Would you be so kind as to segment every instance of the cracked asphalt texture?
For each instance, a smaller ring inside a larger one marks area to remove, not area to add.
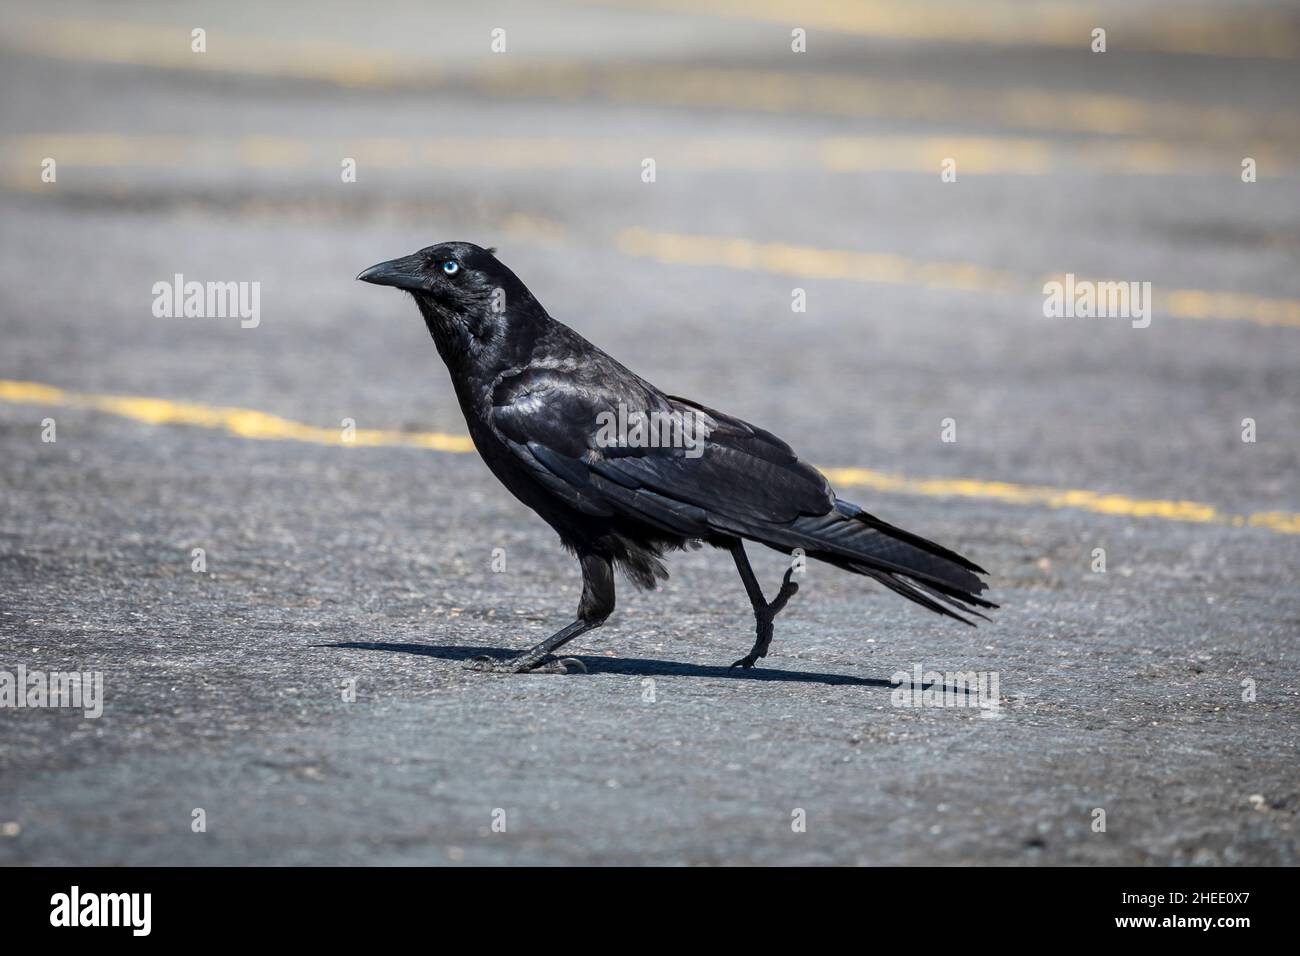
[[[465,657],[520,651],[572,619],[581,577],[549,528],[501,489],[475,455],[251,440],[208,429],[150,425],[94,411],[0,401],[0,669],[103,670],[106,702],[99,720],[58,709],[0,709],[0,864],[1295,864],[1298,858],[1298,535],[1244,528],[839,488],[879,516],[956,548],[988,568],[999,611],[975,631],[931,615],[864,581],[812,562],[758,670],[726,669],[752,643],[752,614],[729,555],[705,549],[671,558],[672,578],[653,594],[621,582],[611,623],[567,647],[588,674],[497,676],[463,670]],[[652,186],[629,168],[370,169],[348,186],[327,169],[65,167],[51,188],[0,190],[0,379],[261,410],[313,425],[465,432],[445,372],[409,299],[352,281],[360,268],[445,238],[490,243],[553,313],[658,385],[772,428],[813,463],[1209,502],[1232,514],[1298,508],[1297,329],[1230,321],[1043,320],[1038,298],[662,264],[620,252],[615,237],[629,226],[969,262],[1033,277],[1066,270],[1295,298],[1300,194],[1294,174],[1245,186],[1234,175],[983,175],[944,185],[932,174],[661,167]],[[7,50],[0,62],[0,136],[69,134],[347,137],[608,137],[628,144],[714,136],[796,138],[876,133],[1023,135],[1023,131],[897,120],[492,94],[451,83],[428,90],[341,89],[325,82],[65,60]],[[977,86],[1111,92],[1185,105],[1285,104],[1297,62],[1116,53],[1103,71],[1087,53],[818,36],[801,68]],[[411,4],[394,47],[419,56],[418,35],[434,35],[452,73],[475,60],[483,17],[505,18],[520,45],[537,29],[548,57],[789,69],[784,27],[573,3],[542,17],[521,3],[458,18]],[[151,287],[174,275],[262,282],[262,324],[153,318]],[[998,672],[1003,701],[995,720],[967,708],[895,708],[889,678],[920,663],[926,670]],[[122,18],[289,36],[294,26],[244,4],[123,5]],[[335,42],[375,43],[361,8],[337,5],[296,29]],[[774,593],[784,558],[750,547],[761,583]],[[42,15],[108,17],[97,5],[61,3]],[[808,313],[790,314],[792,286],[808,288]],[[1238,440],[1245,416],[1260,423],[1256,444]],[[958,442],[940,442],[940,420],[957,419]],[[42,418],[57,419],[57,442],[40,441]],[[207,573],[191,571],[191,548],[206,549]],[[1096,547],[1107,549],[1106,573],[1090,570]]]

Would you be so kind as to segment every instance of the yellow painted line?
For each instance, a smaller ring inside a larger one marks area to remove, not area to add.
[[[313,426],[250,409],[179,402],[160,398],[83,394],[39,383],[0,379],[0,401],[45,406],[87,408],[154,425],[175,424],[220,430],[243,438],[292,441],[348,447],[406,447],[456,453],[475,451],[469,437],[442,433],[357,429],[354,442],[344,442],[341,429]],[[1198,502],[1131,498],[1126,495],[960,478],[915,479],[862,468],[829,468],[822,471],[835,486],[866,488],[883,493],[940,498],[956,497],[996,501],[1012,505],[1081,510],[1113,516],[1155,518],[1180,522],[1266,528],[1279,533],[1300,534],[1300,512],[1274,511],[1238,515],[1222,512],[1212,505]]]
[[[945,159],[955,159],[958,176],[995,174],[1036,176],[1078,170],[1113,174],[1162,176],[1196,173],[1239,181],[1242,157],[1236,147],[1199,148],[1173,140],[1092,138],[1068,142],[1030,137],[942,136],[876,136],[830,137],[816,143],[822,168],[835,172],[907,171],[937,176]],[[1256,142],[1251,145],[1251,155],[1256,161],[1261,179],[1294,173],[1299,161],[1292,147]]]
[[[1134,6],[994,0],[982,0],[978,3],[925,0],[855,0],[597,0],[603,5],[655,9],[691,14],[780,24],[787,32],[798,25],[811,33],[810,50],[817,46],[816,30],[885,39],[1002,46],[1031,46],[1089,50],[1093,27],[1108,29],[1108,47],[1114,52],[1141,51],[1233,57],[1290,57],[1300,54],[1300,34],[1295,19],[1262,10],[1232,15],[1191,7],[1187,4],[1142,5],[1138,16],[1133,16]]]
[[[175,136],[60,135],[15,137],[0,142],[0,152],[31,168],[26,177],[9,171],[0,176],[6,188],[47,195],[56,186],[39,181],[40,160],[49,155],[68,167],[174,166],[222,156],[241,158],[254,165],[319,165],[332,171],[342,150],[365,166],[420,166],[444,162],[483,166],[473,157],[487,148],[513,166],[532,154],[545,167],[568,167],[570,159],[636,168],[640,151],[606,143],[604,150],[579,143],[556,141],[551,149],[531,150],[519,139],[402,141],[365,139],[335,145],[333,151],[301,140],[262,136],[231,140],[189,140]],[[1055,276],[1031,278],[969,263],[916,260],[900,256],[712,236],[663,233],[631,227],[616,237],[623,253],[674,264],[713,265],[794,276],[909,285],[934,288],[1009,293],[1041,290],[1044,281]],[[1157,289],[1156,302],[1163,314],[1180,319],[1241,320],[1264,326],[1300,327],[1300,300],[1194,289]],[[525,238],[556,239],[564,231],[557,224],[515,216],[501,226],[504,233]],[[933,172],[946,149],[964,158],[964,140],[926,138],[914,144],[928,172]],[[825,141],[819,149],[849,169],[844,140]],[[984,153],[991,141],[975,142],[976,167],[990,172],[997,165]],[[697,148],[708,163],[722,164],[720,143],[704,143]],[[1031,171],[1038,154],[1029,150],[1009,163],[1020,172]],[[861,140],[852,140],[852,150],[863,148]]]
[[[147,66],[200,72],[233,73],[323,81],[347,87],[385,89],[403,85],[438,83],[443,73],[426,61],[404,61],[381,50],[370,50],[333,42],[298,38],[283,41],[272,37],[213,28],[207,30],[207,51],[199,54],[191,50],[191,26],[70,19],[7,23],[0,35],[0,40],[19,51],[70,60]]]
[[[1300,300],[1262,297],[1244,294],[1185,289],[1155,291],[1156,302],[1170,315],[1185,319],[1241,319],[1268,326],[1300,327]]]
[[[484,56],[454,75],[422,58],[339,44],[208,30],[208,53],[191,53],[188,28],[88,20],[46,20],[5,23],[0,32],[0,43],[14,51],[77,61],[138,65],[203,73],[229,73],[317,80],[344,87],[370,90],[464,88],[486,95],[572,99],[603,98],[618,102],[789,113],[916,120],[952,124],[990,123],[1017,129],[1218,141],[1247,151],[1256,142],[1300,140],[1300,116],[1293,112],[1261,112],[1237,106],[1184,103],[1105,94],[1055,92],[1039,88],[983,89],[918,80],[883,80],[854,74],[795,70],[696,67],[661,63],[605,63]]]
[[[1044,277],[1032,278],[967,263],[916,260],[899,256],[704,235],[684,235],[633,228],[622,231],[616,239],[622,252],[670,264],[706,265],[800,277],[911,285],[943,289],[1005,293],[1041,293]],[[1248,321],[1258,325],[1300,328],[1300,300],[1188,289],[1153,290],[1153,305],[1162,314],[1181,319],[1215,319]]]
[[[146,397],[82,394],[38,383],[0,380],[0,400],[16,403],[87,408],[154,425],[184,425],[220,430],[239,437],[263,440],[285,440],[325,445],[376,447],[407,447],[461,453],[475,450],[471,439],[465,436],[423,432],[419,433],[387,430],[356,429],[353,442],[344,441],[342,428],[311,426],[270,414],[245,408],[216,406]]]
[[[11,171],[28,169],[28,186],[40,183],[41,162],[49,156],[63,168],[246,168],[310,169],[334,173],[343,157],[355,158],[363,175],[368,169],[638,169],[644,156],[654,156],[663,170],[717,171],[810,168],[839,173],[910,172],[938,176],[945,159],[955,159],[959,176],[999,174],[1036,176],[1077,169],[1110,173],[1163,176],[1183,172],[1239,178],[1241,158],[1234,149],[1208,150],[1157,140],[1092,140],[1080,143],[1056,143],[1042,138],[958,136],[863,136],[814,139],[717,137],[649,138],[482,137],[309,139],[268,135],[229,137],[53,133],[16,136],[0,140],[0,148]],[[1255,143],[1251,150],[1263,178],[1296,172],[1300,159],[1284,146]]]
[[[1262,512],[1246,515],[1225,514],[1211,504],[1184,500],[1138,499],[1119,494],[957,478],[913,479],[861,468],[833,468],[822,470],[833,485],[861,487],[881,492],[945,498],[957,497],[997,501],[1013,505],[1080,510],[1115,516],[1159,518],[1172,521],[1239,526],[1264,527],[1281,533],[1300,534],[1300,513],[1280,511]]]
[[[956,288],[971,291],[1015,292],[1024,285],[1014,274],[961,263],[925,262],[888,254],[877,254],[701,235],[672,234],[633,228],[622,231],[617,238],[619,248],[628,255],[652,258],[663,263],[720,266],[739,270],[762,271],[791,276]]]
[[[469,78],[475,89],[501,95],[571,98],[599,96],[622,102],[815,115],[922,120],[939,124],[995,124],[1016,129],[1131,136],[1162,136],[1182,140],[1218,140],[1235,145],[1275,139],[1293,143],[1300,135],[1300,115],[1292,112],[1268,113],[1235,107],[1180,103],[1109,94],[1054,92],[1039,88],[977,88],[917,80],[885,80],[849,73],[642,64],[600,66],[522,63],[505,65],[494,71]]]

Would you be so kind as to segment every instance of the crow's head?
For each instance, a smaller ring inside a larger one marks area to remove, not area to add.
[[[379,285],[392,286],[412,293],[438,346],[444,357],[493,351],[521,331],[541,309],[524,284],[494,256],[494,250],[466,242],[446,242],[427,247],[410,255],[375,265],[358,274],[357,279]]]

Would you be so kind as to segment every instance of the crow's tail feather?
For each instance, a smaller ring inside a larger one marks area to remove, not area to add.
[[[993,609],[999,605],[978,596],[988,587],[979,575],[988,573],[961,555],[921,537],[888,524],[850,503],[837,499],[833,510],[822,516],[798,518],[789,528],[795,537],[803,539],[806,554],[847,570],[870,577],[889,589],[935,612],[974,625],[964,614],[988,619],[975,608]]]

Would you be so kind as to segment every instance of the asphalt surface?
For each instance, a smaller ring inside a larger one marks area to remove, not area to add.
[[[505,676],[467,672],[464,658],[520,651],[572,619],[581,577],[548,528],[497,485],[475,455],[242,437],[224,428],[153,423],[58,395],[0,388],[0,669],[102,671],[104,714],[0,706],[0,864],[1295,864],[1300,853],[1297,475],[1300,323],[1178,315],[1171,294],[1143,330],[1122,319],[1043,319],[1041,277],[1068,272],[1291,303],[1300,298],[1297,59],[1127,50],[1113,29],[1109,53],[962,37],[914,39],[811,28],[808,54],[789,53],[789,25],[668,5],[595,2],[450,11],[402,4],[383,17],[343,4],[305,18],[241,3],[114,6],[73,3],[6,9],[0,40],[0,381],[260,411],[312,426],[464,434],[447,376],[409,299],[352,280],[363,267],[446,238],[491,244],[555,315],[662,387],[771,428],[817,465],[972,481],[970,492],[840,485],[840,494],[987,566],[1001,610],[975,631],[935,617],[866,582],[811,563],[757,671],[726,669],[752,642],[752,614],[728,555],[706,550],[675,556],[661,591],[620,590],[616,616],[569,647],[588,674]],[[261,320],[155,318],[152,285],[173,277],[261,283]],[[924,670],[996,672],[1002,700],[991,718],[971,708],[894,706],[890,678],[919,664]],[[823,249],[792,271],[771,259],[745,266],[668,259],[640,252],[627,230]],[[958,182],[942,183],[928,151],[888,169],[830,169],[828,140],[939,141],[958,158]],[[840,249],[941,265],[891,281],[862,281],[819,270]],[[1118,495],[1110,509],[1010,502],[991,482]],[[1174,36],[1158,7],[1104,6],[1139,37]],[[1140,513],[1133,501],[1208,503],[1221,519],[1196,522]],[[220,69],[176,59],[193,25],[205,25]],[[784,558],[751,549],[761,582],[774,592]],[[1030,173],[1001,167],[1041,148],[1062,159]],[[974,158],[974,138],[1003,143],[986,173]],[[1295,5],[1252,8],[1300,31]],[[506,26],[510,52],[491,60],[489,29]],[[1263,156],[1258,183],[1240,181],[1241,157]],[[1127,171],[1089,159],[1099,148],[1130,158]],[[359,158],[357,183],[340,182],[340,156]],[[57,182],[39,181],[43,156],[58,160]],[[858,81],[889,95],[840,97]],[[658,158],[656,182],[641,181],[642,158]],[[792,288],[807,290],[807,313],[791,312]]]

